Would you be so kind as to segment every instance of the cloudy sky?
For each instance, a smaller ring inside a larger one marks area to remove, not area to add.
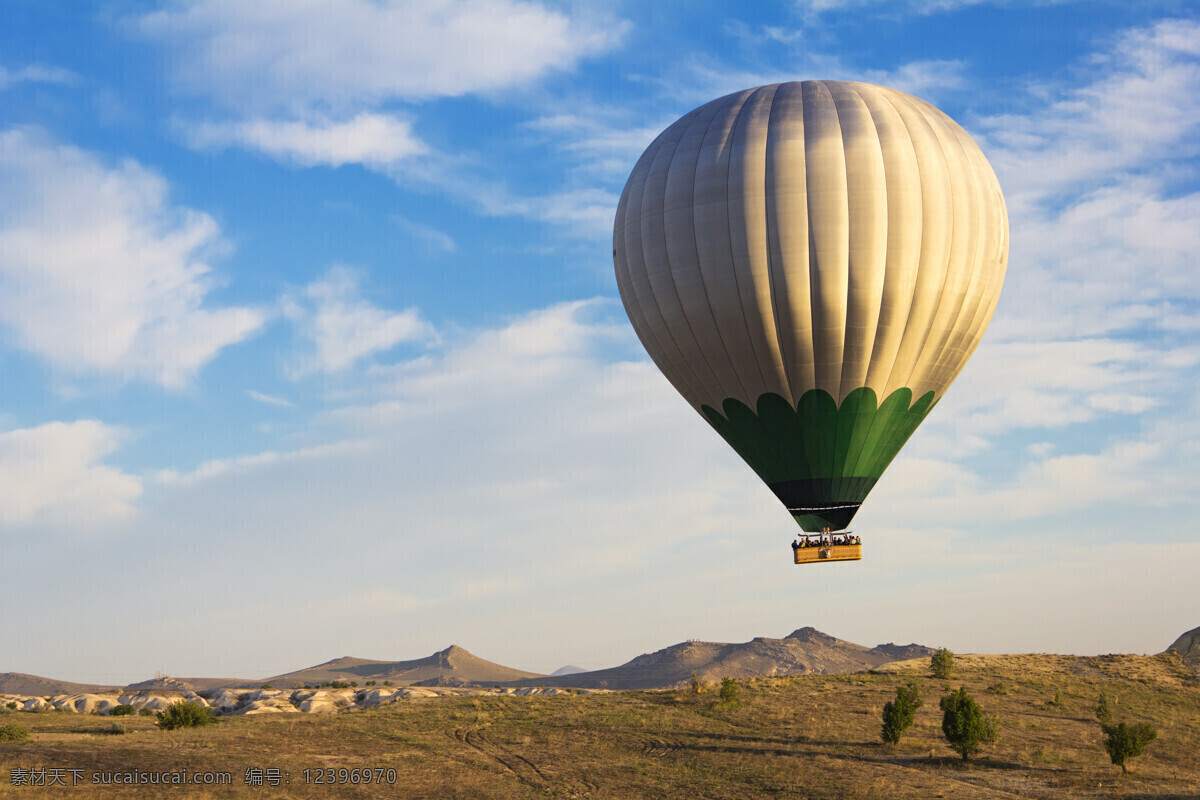
[[[810,626],[860,644],[914,641],[964,652],[1158,652],[1200,621],[1200,278],[1200,15],[1185,2],[1120,3],[980,0],[799,0],[789,3],[284,0],[144,3],[6,0],[0,45],[0,670],[122,684],[154,673],[262,677],[344,655],[411,660],[456,643],[489,660],[546,673],[566,663],[600,669],[687,638],[739,642]],[[865,80],[929,99],[970,131],[994,165],[1009,202],[1012,247],[1007,281],[988,335],[957,383],[893,464],[855,521],[868,546],[862,563],[801,568],[789,564],[793,522],[771,493],[655,371],[630,328],[617,295],[610,253],[615,202],[636,159],[658,132],[693,107],[740,88],[810,78]]]

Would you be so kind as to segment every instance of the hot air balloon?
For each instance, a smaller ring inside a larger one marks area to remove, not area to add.
[[[615,219],[613,252],[619,294],[638,337],[663,375],[765,482],[806,533],[842,531],[915,429],[930,413],[978,345],[997,305],[1008,256],[1008,219],[999,183],[979,147],[959,125],[931,104],[894,89],[854,82],[800,81],[757,87],[719,98],[688,113],[661,133],[640,157],[622,193]],[[854,547],[811,549],[830,560],[861,557]]]

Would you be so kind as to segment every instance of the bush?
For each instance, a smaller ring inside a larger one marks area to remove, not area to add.
[[[198,727],[215,724],[217,720],[214,712],[209,708],[193,702],[180,701],[171,704],[164,710],[157,713],[157,727],[167,730],[188,727]]]
[[[1147,723],[1139,723],[1131,725],[1122,722],[1117,725],[1101,725],[1105,735],[1104,746],[1110,757],[1113,764],[1121,767],[1123,774],[1128,772],[1127,759],[1141,755],[1148,744],[1157,738],[1156,730]]]
[[[734,707],[739,705],[739,692],[737,683],[732,677],[726,677],[722,679],[719,692],[720,703],[727,707]]]
[[[698,695],[701,694],[706,690],[704,684],[699,677],[697,672],[693,671],[689,683],[691,693]]]
[[[29,740],[31,736],[28,730],[17,724],[9,724],[0,727],[0,742],[21,742]]]
[[[112,722],[110,726],[100,731],[102,734],[115,735],[122,735],[127,733],[126,726],[121,722]]]
[[[997,727],[995,719],[985,716],[981,708],[970,696],[963,686],[959,690],[941,698],[940,705],[943,712],[943,733],[951,748],[960,754],[965,762],[970,755],[979,751],[981,744],[994,742],[997,737]]]
[[[17,701],[10,701],[6,704],[6,708],[12,710],[16,710],[18,706]]]
[[[954,656],[953,652],[945,648],[940,648],[931,658],[931,670],[934,677],[941,679],[948,679],[952,676],[954,661]]]
[[[897,688],[895,701],[887,702],[883,708],[881,738],[885,743],[894,744],[898,743],[903,732],[913,724],[916,710],[923,705],[919,684],[911,683]]]
[[[1047,705],[1058,707],[1064,706],[1065,700],[1060,689],[1056,687],[1054,697],[1046,702]]]
[[[135,714],[136,710],[131,704],[119,704],[110,709],[109,714],[111,716],[126,716]]]
[[[1109,698],[1105,693],[1101,693],[1098,699],[1096,709],[1096,716],[1102,727],[1111,725],[1113,721],[1113,711],[1112,704]]]
[[[139,716],[153,716],[157,713],[155,711],[149,708],[143,708],[137,711]]]

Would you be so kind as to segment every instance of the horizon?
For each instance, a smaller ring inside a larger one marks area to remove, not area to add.
[[[1181,0],[1126,4],[1036,0],[806,0],[741,8],[717,2],[591,3],[462,0],[437,6],[360,0],[244,5],[217,0],[79,4],[57,0],[8,7],[0,56],[0,376],[0,630],[0,669],[79,683],[126,684],[157,672],[212,677],[281,674],[347,653],[434,654],[449,632],[495,663],[545,675],[565,664],[600,670],[687,639],[728,643],[809,626],[864,646],[903,641],[965,653],[1157,654],[1200,623],[1194,585],[1200,561],[1200,322],[1200,12]],[[774,496],[661,376],[640,345],[619,301],[610,250],[617,199],[639,155],[657,134],[689,110],[737,89],[803,79],[856,80],[893,87],[934,103],[978,141],[1005,190],[1012,246],[1000,304],[977,352],[868,497],[852,526],[864,539],[863,562],[795,567],[788,545],[799,530]]]
[[[100,684],[92,681],[92,685],[108,685],[126,689],[146,682],[158,680],[242,680],[249,685],[291,676],[297,673],[337,664],[346,660],[371,664],[390,665],[418,663],[453,650],[458,650],[475,659],[502,668],[530,672],[482,656],[456,643],[422,656],[407,658],[380,659],[351,655],[342,655],[314,664],[260,677],[241,675],[168,674],[156,672],[153,676],[120,684]],[[691,644],[728,645],[748,645],[761,639],[781,641],[803,631],[810,631],[844,644],[862,647],[869,651],[884,647],[929,647],[918,642],[903,643],[895,642],[883,642],[871,645],[848,641],[806,625],[782,637],[756,636],[739,642],[723,642],[689,639],[663,646],[652,651],[629,657],[619,663],[556,676],[557,671],[564,669],[578,670],[577,665],[565,663],[551,671],[533,673],[533,677],[569,677],[619,669],[640,658],[674,648]],[[1093,656],[1063,653],[1027,653],[953,652],[954,656],[1013,656],[1036,655],[1064,656],[1088,658]],[[1158,653],[1129,654],[1105,653],[1097,656],[1128,655],[1148,657],[1165,653],[1172,649],[1170,644]],[[7,671],[0,674],[18,674],[70,683],[54,676],[36,675],[14,671]],[[1173,640],[1173,644],[1192,631],[1185,631]],[[487,683],[495,682],[488,678]]]

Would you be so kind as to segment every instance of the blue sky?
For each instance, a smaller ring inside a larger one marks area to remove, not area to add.
[[[686,638],[740,642],[809,625],[860,644],[915,641],[965,652],[1158,652],[1200,621],[1195,579],[1200,562],[1200,279],[1200,17],[1185,3],[810,0],[787,3],[279,2],[99,3],[8,1],[0,5],[0,291],[0,670],[118,683],[154,673],[261,677],[345,655],[414,659],[455,642],[488,659],[546,673],[568,662],[600,669]],[[616,199],[638,155],[659,131],[695,106],[739,88],[806,78],[863,80],[905,90],[940,106],[981,142],[1007,194],[1012,243],[1007,281],[987,338],[957,382],[891,467],[855,521],[868,546],[863,563],[818,569],[790,566],[791,519],[756,477],[660,377],[639,346],[618,300],[609,249]]]

